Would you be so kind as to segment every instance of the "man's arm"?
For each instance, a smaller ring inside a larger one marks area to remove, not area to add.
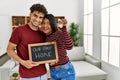
[[[30,68],[32,68],[33,66],[37,66],[39,65],[29,60],[24,60],[19,57],[15,51],[16,45],[16,44],[9,42],[8,45],[7,50],[7,54],[12,58],[17,61],[24,66],[29,69]]]

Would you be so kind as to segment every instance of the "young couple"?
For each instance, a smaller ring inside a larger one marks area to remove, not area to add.
[[[66,19],[61,19],[63,26],[62,28],[58,28],[55,21],[54,17],[52,14],[48,14],[46,9],[44,5],[40,4],[33,4],[30,8],[30,21],[29,23],[22,26],[18,27],[15,29],[13,31],[10,38],[7,49],[7,52],[10,57],[18,61],[20,66],[19,67],[19,72],[21,79],[22,80],[47,80],[47,77],[45,64],[40,64],[33,62],[29,60],[28,45],[28,44],[39,43],[55,41],[57,42],[57,46],[58,52],[59,61],[56,63],[49,63],[50,68],[51,80],[76,80],[75,77],[75,73],[73,65],[71,63],[68,58],[66,50],[68,50],[72,49],[73,45],[72,39],[71,38],[67,32],[66,27],[67,22]],[[15,50],[16,48],[17,52],[13,50]]]

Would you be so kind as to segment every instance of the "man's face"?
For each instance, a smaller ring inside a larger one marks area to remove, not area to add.
[[[43,13],[37,11],[33,11],[35,12],[30,13],[30,21],[33,26],[38,27],[39,27],[42,22],[44,15]]]

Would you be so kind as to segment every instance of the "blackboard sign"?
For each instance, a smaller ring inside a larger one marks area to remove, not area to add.
[[[29,59],[34,62],[39,62],[40,64],[52,62],[57,62],[58,60],[58,53],[57,49],[56,42],[44,42],[46,43],[42,43],[30,44],[28,45],[29,53]]]

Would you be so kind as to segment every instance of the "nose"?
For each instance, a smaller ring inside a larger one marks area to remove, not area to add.
[[[38,21],[39,23],[40,20],[37,16],[36,21]]]
[[[47,25],[43,23],[42,24],[42,28],[45,28]]]
[[[49,25],[46,23],[45,23],[44,27],[45,25],[45,27]]]

